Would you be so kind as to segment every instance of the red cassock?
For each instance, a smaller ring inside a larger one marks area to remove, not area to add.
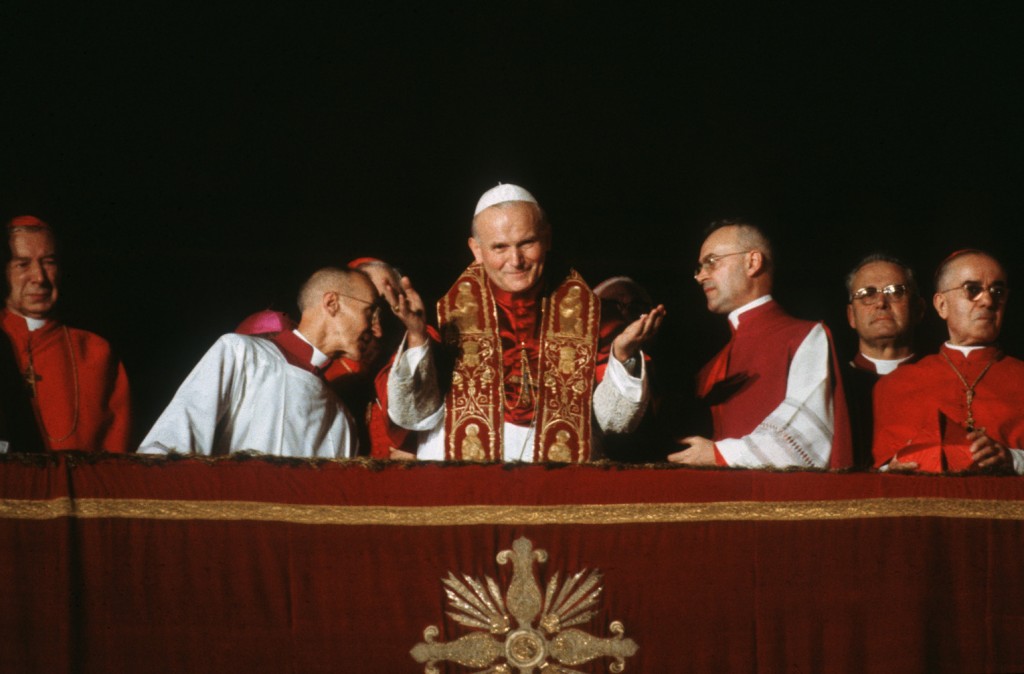
[[[417,441],[415,432],[407,430],[398,426],[391,421],[387,413],[387,383],[389,374],[394,361],[393,356],[384,368],[377,373],[374,382],[376,397],[368,409],[367,422],[370,447],[370,457],[380,459],[389,459],[392,448],[415,454],[417,447]]]
[[[849,422],[839,369],[830,335],[822,324],[790,317],[772,300],[742,313],[728,345],[698,373],[698,395],[711,409],[718,464],[751,467],[799,467],[846,468],[853,462]],[[819,345],[806,372],[793,372],[795,358],[800,349],[812,341]],[[833,411],[831,424],[821,412],[829,408]],[[807,391],[793,390],[798,385],[806,385]]]
[[[1005,356],[996,346],[973,350],[967,355],[943,345],[939,354],[925,357],[915,364],[905,365],[880,380],[874,389],[874,411],[875,427],[873,449],[875,467],[883,466],[896,456],[900,462],[916,462],[923,472],[941,472],[967,469],[971,463],[966,425],[968,414],[966,389],[954,370],[958,370],[969,385],[976,381],[971,407],[975,428],[985,428],[988,436],[1009,448],[1024,449],[1024,361]]]
[[[503,367],[505,411],[504,421],[521,425],[528,425],[533,421],[535,410],[532,404],[516,405],[515,401],[521,400],[524,380],[531,381],[537,387],[540,356],[543,297],[539,294],[542,286],[537,286],[533,291],[522,294],[512,294],[491,284],[490,289],[495,301]],[[622,320],[614,317],[606,318],[602,316],[599,326],[598,345],[595,362],[595,382],[602,381],[611,353],[612,342],[624,327]],[[524,363],[528,364],[529,373],[524,377]]]
[[[103,451],[123,453],[129,451],[131,414],[128,380],[123,366],[113,354],[106,340],[90,332],[69,327],[51,319],[36,331],[29,331],[24,318],[4,309],[1,323],[12,343],[19,368],[33,392],[31,400],[47,449]]]

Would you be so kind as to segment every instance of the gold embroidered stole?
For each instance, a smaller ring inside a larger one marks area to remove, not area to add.
[[[475,263],[467,268],[438,304],[439,323],[445,343],[454,350],[456,359],[451,385],[446,397],[445,454],[448,460],[497,461],[502,459],[505,400],[503,362],[497,308],[483,267]],[[584,462],[590,458],[592,401],[595,373],[600,316],[600,302],[574,270],[552,293],[543,299],[537,384],[534,392],[535,400],[533,461]]]

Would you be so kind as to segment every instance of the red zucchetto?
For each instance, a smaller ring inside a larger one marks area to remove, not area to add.
[[[12,218],[8,223],[8,229],[11,229],[19,227],[34,227],[49,228],[48,224],[37,217],[32,215],[22,215]]]

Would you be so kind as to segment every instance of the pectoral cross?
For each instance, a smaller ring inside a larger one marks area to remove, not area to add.
[[[36,374],[33,363],[30,361],[24,373],[23,377],[30,390],[32,398],[36,397],[36,382],[41,381],[43,378]]]
[[[520,365],[522,374],[520,379],[521,383],[520,394],[515,404],[515,407],[528,407],[532,405],[532,379],[530,375],[529,362],[525,342],[521,342],[521,358]]]

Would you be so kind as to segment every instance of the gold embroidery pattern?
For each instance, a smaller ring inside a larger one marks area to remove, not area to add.
[[[578,274],[574,270],[555,294],[552,302],[554,309],[546,313],[543,319],[542,342],[540,365],[544,394],[537,416],[537,450],[538,460],[565,462],[590,460],[591,404],[594,383],[599,325],[599,303]]]
[[[446,397],[446,456],[450,459],[476,461],[500,460],[502,443],[503,393],[501,377],[501,350],[493,301],[486,283],[485,273],[479,265],[472,265],[460,276],[453,287],[438,303],[439,324],[446,343],[458,351],[451,387]]]
[[[537,388],[523,380],[521,405],[537,404],[536,424],[540,431],[534,436],[533,458],[538,461],[547,460],[548,451],[554,451],[557,461],[585,461],[590,459],[591,406],[599,327],[599,303],[577,272],[571,271],[542,310]],[[503,456],[502,435],[504,412],[503,364],[496,305],[482,267],[475,263],[467,268],[448,292],[438,303],[438,318],[445,341],[458,351],[451,387],[446,398],[446,458],[453,460],[500,460]],[[466,443],[470,426],[475,426],[474,437]],[[477,439],[486,457],[479,459]],[[524,378],[529,374],[528,364],[523,365]],[[565,456],[565,446],[570,448],[569,457]]]
[[[482,443],[479,437],[479,426],[473,422],[466,425],[466,432],[461,443],[461,455],[464,460],[471,461],[484,461],[486,457],[485,451]]]
[[[454,300],[454,305],[448,317],[458,325],[461,333],[479,332],[483,327],[480,323],[479,315],[479,304],[473,292],[474,284],[468,281],[460,281],[457,285],[457,294]]]
[[[507,592],[504,596],[497,583],[487,575],[483,582],[464,574],[461,580],[451,573],[443,581],[450,609],[446,614],[461,625],[478,630],[450,642],[438,642],[439,630],[435,625],[424,630],[424,640],[409,651],[416,661],[425,664],[425,674],[438,674],[438,662],[448,661],[471,667],[489,667],[476,674],[508,674],[514,669],[523,674],[539,671],[568,674],[579,673],[564,666],[584,664],[600,657],[615,658],[608,670],[616,673],[625,671],[625,658],[635,655],[638,647],[633,640],[623,638],[624,626],[616,620],[609,625],[612,638],[601,638],[571,627],[587,622],[597,615],[596,607],[602,590],[600,573],[594,570],[583,570],[569,577],[560,585],[557,572],[550,579],[542,595],[533,562],[547,562],[547,552],[533,549],[531,540],[521,536],[513,542],[512,549],[498,552],[498,564],[512,563],[513,574]]]
[[[228,501],[80,498],[61,497],[47,500],[0,499],[0,519],[21,520],[45,520],[67,517],[83,519],[118,519],[244,521],[275,522],[309,525],[366,526],[399,526],[552,525],[607,525],[728,521],[810,521],[922,517],[1024,521],[1024,501],[943,498],[885,498],[825,501],[664,503],[527,506],[493,505],[411,506],[368,505],[364,506],[334,506]]]
[[[31,520],[47,520],[71,516],[73,512],[73,502],[69,497],[56,498],[58,499],[42,500],[0,499],[0,519]]]

